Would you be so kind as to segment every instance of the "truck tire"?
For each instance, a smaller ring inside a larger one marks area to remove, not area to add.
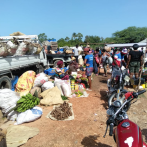
[[[0,89],[5,89],[6,88],[11,89],[11,79],[7,76],[4,76],[0,77]]]
[[[54,63],[53,67],[56,68],[57,66],[57,62],[62,60],[56,60]],[[63,61],[63,67],[65,67],[65,63]]]

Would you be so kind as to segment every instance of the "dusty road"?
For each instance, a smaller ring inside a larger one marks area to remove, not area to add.
[[[23,125],[31,127],[37,127],[40,131],[38,135],[28,140],[28,142],[21,147],[116,147],[115,143],[112,137],[109,137],[108,132],[106,138],[102,138],[105,132],[106,123],[105,125],[106,119],[107,99],[106,94],[107,86],[106,84],[107,78],[100,76],[94,76],[92,87],[93,85],[93,92],[87,92],[91,95],[87,98],[70,98],[70,102],[73,104],[73,108],[75,119],[71,121],[54,121],[47,118],[46,119],[46,115],[52,110],[52,107],[43,107],[43,114],[41,118],[33,122],[22,124]],[[143,139],[147,142],[147,109],[146,105],[147,101],[147,94],[145,93],[136,103],[132,105],[131,109],[129,110],[128,114],[131,120],[135,122],[141,127],[143,135]]]

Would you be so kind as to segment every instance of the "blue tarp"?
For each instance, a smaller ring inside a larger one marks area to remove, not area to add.
[[[44,73],[50,76],[56,75],[55,74],[55,69],[51,68],[50,68],[46,70],[44,70]],[[66,67],[60,69],[64,69],[65,72],[69,69]]]
[[[11,81],[11,88],[12,86],[11,90],[14,91],[15,91],[15,85],[17,84],[19,77],[18,76],[14,76],[16,77],[12,80]]]

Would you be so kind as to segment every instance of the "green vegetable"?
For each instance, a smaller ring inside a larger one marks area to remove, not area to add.
[[[32,108],[40,103],[40,99],[36,97],[38,97],[38,93],[39,92],[35,91],[35,96],[31,95],[30,93],[25,96],[22,96],[17,102],[17,103],[16,107],[12,108],[8,113],[7,112],[5,116],[10,113],[10,112],[14,110],[18,112],[25,112],[27,110]]]
[[[64,96],[61,95],[63,101],[64,100],[68,100],[68,97]]]

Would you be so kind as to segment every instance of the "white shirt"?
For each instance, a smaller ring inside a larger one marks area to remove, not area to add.
[[[78,56],[78,48],[74,47],[76,48],[73,48],[74,52],[74,56]]]

